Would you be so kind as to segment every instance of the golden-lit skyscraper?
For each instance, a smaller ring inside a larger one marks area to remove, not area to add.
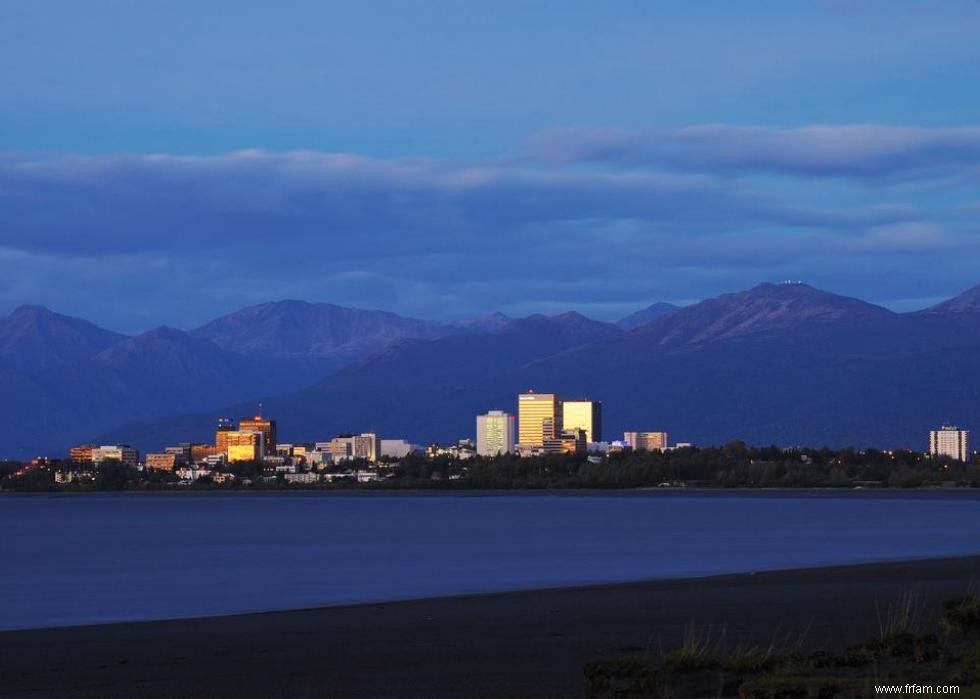
[[[240,431],[226,431],[225,436],[227,444],[227,457],[229,463],[244,461],[258,461],[264,457],[264,433],[260,431]]]
[[[583,430],[585,434],[585,441],[589,443],[602,441],[602,420],[601,413],[602,404],[598,401],[582,400],[562,401],[562,430]]]
[[[543,447],[546,439],[553,439],[560,434],[562,429],[561,400],[556,394],[538,394],[531,390],[518,396],[518,441],[522,446]]]
[[[249,418],[242,418],[239,422],[239,432],[254,431],[263,433],[264,437],[264,454],[276,454],[277,440],[276,421],[265,418],[259,415]]]
[[[217,453],[227,453],[227,433],[233,431],[233,427],[230,419],[226,418],[219,418],[218,425],[215,435],[215,445]]]

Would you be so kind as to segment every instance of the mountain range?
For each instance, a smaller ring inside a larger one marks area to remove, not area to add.
[[[130,337],[36,306],[23,306],[0,321],[0,440],[5,458],[64,453],[70,445],[84,441],[131,443],[145,451],[182,441],[210,440],[216,417],[252,414],[258,401],[278,422],[282,441],[307,441],[349,431],[370,431],[414,441],[447,440],[472,435],[474,415],[489,409],[516,410],[516,393],[529,388],[603,400],[607,438],[629,429],[669,431],[676,440],[714,444],[736,438],[756,443],[903,446],[923,448],[925,431],[949,419],[967,427],[980,419],[980,286],[923,311],[902,313],[800,284],[765,284],[684,307],[656,304],[612,324],[574,314],[512,318],[500,314],[449,323],[406,318],[390,313],[290,300],[249,307],[187,331],[164,327]]]

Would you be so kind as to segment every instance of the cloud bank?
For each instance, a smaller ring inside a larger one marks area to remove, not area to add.
[[[614,164],[631,167],[651,166],[700,172],[748,173],[757,172],[804,177],[892,177],[913,175],[957,174],[963,167],[975,172],[980,160],[980,127],[936,128],[916,128],[867,124],[845,125],[815,125],[796,128],[749,127],[709,124],[673,130],[623,130],[572,128],[551,130],[537,135],[529,140],[528,152],[531,157],[560,164],[588,162]]]
[[[162,155],[4,155],[0,161],[0,311],[31,301],[97,319],[112,327],[134,331],[164,322],[184,328],[249,303],[292,296],[430,317],[460,317],[498,310],[513,313],[577,310],[610,320],[657,300],[681,302],[774,279],[793,278],[900,307],[924,303],[980,281],[976,270],[980,127],[933,129],[862,125],[778,129],[708,125],[668,131],[558,130],[532,136],[521,155],[472,164],[430,159],[382,159],[335,153],[244,151],[209,157]]]

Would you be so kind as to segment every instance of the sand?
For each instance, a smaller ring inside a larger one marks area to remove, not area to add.
[[[0,632],[0,694],[7,697],[574,697],[583,695],[582,665],[592,659],[675,646],[691,622],[711,632],[713,642],[736,646],[802,643],[804,648],[840,648],[876,634],[879,616],[904,593],[915,590],[922,632],[936,626],[941,600],[965,593],[980,577],[980,556],[829,568],[732,575],[707,578],[468,596],[198,619]]]

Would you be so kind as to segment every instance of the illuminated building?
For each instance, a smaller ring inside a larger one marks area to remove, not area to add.
[[[180,445],[173,447],[166,447],[164,452],[168,454],[174,454],[178,463],[182,465],[189,463],[192,459],[192,445],[189,443],[181,443]]]
[[[257,461],[262,459],[265,453],[264,442],[264,433],[260,431],[239,431],[228,431],[225,437],[227,441],[227,455],[229,463],[244,461]]]
[[[632,431],[624,433],[624,442],[628,443],[634,450],[639,450],[654,451],[667,449],[668,445],[668,432],[640,432]]]
[[[929,455],[934,456],[947,456],[960,461],[968,461],[970,457],[968,441],[969,437],[969,432],[952,425],[944,425],[938,430],[929,431]]]
[[[173,471],[177,464],[178,458],[176,454],[172,453],[147,453],[145,459],[146,469],[157,470]]]
[[[362,458],[372,462],[377,461],[381,453],[381,440],[375,433],[365,433],[354,437],[353,454],[355,458]]]
[[[381,439],[381,456],[391,458],[401,458],[406,456],[412,452],[414,448],[412,444],[403,439]]]
[[[545,439],[542,451],[546,454],[571,453],[584,453],[587,449],[587,444],[584,430],[580,429],[564,430],[561,434],[554,438]]]
[[[97,447],[93,444],[84,444],[70,449],[70,460],[74,463],[78,464],[87,463],[92,463],[92,458],[93,450]]]
[[[127,445],[105,445],[91,449],[92,453],[91,460],[93,464],[98,464],[104,461],[112,460],[120,462],[134,467],[138,465],[139,455],[138,450]]]
[[[560,434],[562,429],[561,418],[561,400],[556,394],[539,394],[532,391],[518,395],[518,443],[528,447],[543,447],[546,439],[553,439]]]
[[[477,453],[483,456],[492,456],[513,452],[515,448],[515,417],[503,411],[493,410],[484,415],[477,415],[476,420],[476,443]]]
[[[215,446],[218,453],[227,453],[227,433],[233,431],[233,428],[231,420],[227,418],[219,418],[218,425],[215,435]]]
[[[582,400],[566,401],[562,401],[562,430],[572,430],[579,429],[585,431],[587,443],[602,442],[602,404],[598,401]]]
[[[225,454],[227,449],[227,442],[225,439],[223,448],[219,448],[217,445],[203,444],[191,444],[191,462],[196,463],[204,461],[209,458],[221,454]]]
[[[239,431],[255,431],[262,432],[264,436],[264,454],[275,455],[277,443],[276,421],[264,418],[260,414],[250,418],[242,418],[239,422]]]
[[[337,462],[347,459],[363,459],[373,462],[377,461],[381,454],[381,441],[377,434],[371,433],[365,433],[358,435],[343,435],[333,438],[327,447],[333,461]]]

